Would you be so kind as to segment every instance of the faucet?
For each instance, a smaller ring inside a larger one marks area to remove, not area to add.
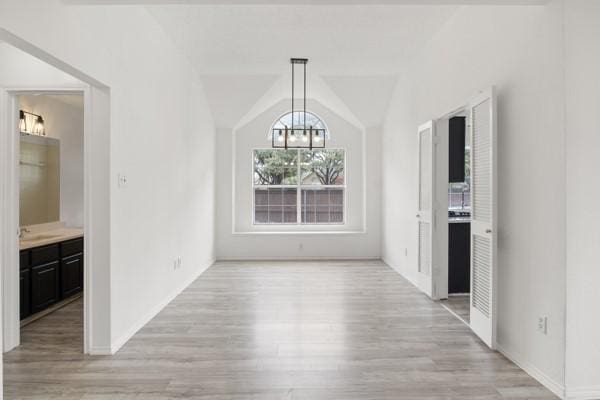
[[[30,233],[30,229],[29,231],[28,229],[23,227],[19,229],[19,239],[22,239],[25,235],[23,234],[27,233]]]

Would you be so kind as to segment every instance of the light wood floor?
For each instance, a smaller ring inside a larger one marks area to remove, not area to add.
[[[21,347],[5,355],[5,399],[159,400],[176,399],[235,400],[249,399],[258,400],[437,400],[556,399],[546,389],[498,353],[490,351],[458,320],[438,304],[429,300],[395,272],[380,262],[298,263],[267,262],[223,263],[214,265],[127,343],[119,353],[111,357],[94,357],[81,355],[81,302],[77,302],[25,328]]]
[[[459,296],[450,296],[448,299],[441,301],[441,304],[447,307],[459,317],[463,319],[467,325],[469,324],[470,318],[470,295],[461,295]]]

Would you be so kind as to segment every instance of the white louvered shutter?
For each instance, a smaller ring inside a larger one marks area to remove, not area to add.
[[[496,272],[497,264],[496,260],[497,248],[497,217],[496,140],[497,133],[496,122],[496,101],[494,88],[490,88],[473,99],[469,105],[469,120],[471,140],[471,203],[472,207],[471,240],[471,296],[470,319],[471,328],[490,348],[495,348],[496,322]]]

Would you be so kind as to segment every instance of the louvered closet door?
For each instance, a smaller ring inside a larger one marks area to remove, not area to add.
[[[418,148],[419,152],[418,179],[419,184],[417,217],[418,247],[418,287],[430,297],[432,296],[432,249],[433,227],[432,223],[434,190],[434,159],[433,152],[434,130],[434,123],[431,121],[420,126],[418,130]]]
[[[495,348],[496,326],[496,288],[497,264],[496,260],[497,248],[497,182],[496,175],[497,171],[496,142],[497,131],[496,124],[496,101],[494,89],[490,88],[472,100],[469,105],[471,145],[471,191],[472,195],[471,204],[472,209],[471,240],[471,291],[470,322],[471,328],[490,348]]]

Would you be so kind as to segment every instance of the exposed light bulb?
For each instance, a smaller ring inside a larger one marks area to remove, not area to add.
[[[314,138],[314,142],[319,143],[320,141],[321,140],[319,135],[317,133],[316,136]]]
[[[296,140],[295,134],[293,133],[291,133],[290,138],[289,137],[290,142],[295,142]]]
[[[302,136],[302,142],[307,142],[308,140],[307,134],[305,132]]]
[[[27,132],[27,127],[26,118],[25,114],[23,110],[20,110],[20,117],[19,128],[20,132]]]
[[[277,141],[279,142],[283,142],[284,140],[284,136],[283,138],[282,132],[283,131],[279,130]]]
[[[44,121],[42,117],[40,116],[38,116],[34,125],[33,132],[34,133],[41,136],[45,136],[45,132]]]

